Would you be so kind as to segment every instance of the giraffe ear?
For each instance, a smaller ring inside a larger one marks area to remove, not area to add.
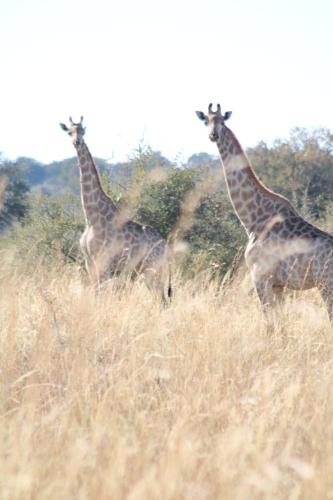
[[[68,132],[69,129],[68,128],[65,124],[61,123],[59,124],[62,129],[67,132]]]
[[[224,121],[228,120],[231,116],[232,115],[232,111],[229,111],[225,112],[225,113],[223,117]]]
[[[198,118],[202,121],[204,121],[205,124],[207,124],[208,120],[207,114],[206,116],[202,111],[196,111],[196,114]]]

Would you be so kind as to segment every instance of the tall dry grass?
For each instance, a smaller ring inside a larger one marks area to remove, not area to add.
[[[65,267],[47,271],[40,267],[23,273],[4,253],[1,258],[0,341],[0,498],[9,500],[28,499],[126,499],[130,500],[153,499],[317,499],[333,497],[333,333],[323,307],[317,295],[304,293],[288,299],[274,331],[267,331],[256,297],[250,293],[246,282],[238,282],[223,296],[216,285],[202,277],[185,284],[176,283],[176,292],[172,306],[163,309],[142,284],[112,285],[97,297],[76,271]]]

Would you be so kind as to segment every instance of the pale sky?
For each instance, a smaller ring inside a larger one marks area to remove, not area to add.
[[[67,122],[70,114],[75,121],[83,114],[87,126],[86,141],[94,156],[116,160],[125,159],[142,139],[170,159],[183,158],[200,151],[217,154],[216,145],[210,143],[205,128],[195,116],[195,109],[206,111],[209,102],[220,102],[223,110],[233,110],[229,124],[244,147],[255,145],[260,140],[270,141],[277,137],[287,137],[293,126],[333,128],[333,0],[140,0],[0,0],[0,151],[9,158],[28,156],[45,163],[73,156],[75,152],[70,140],[57,124],[61,121]]]

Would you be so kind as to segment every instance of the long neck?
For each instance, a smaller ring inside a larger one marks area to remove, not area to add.
[[[230,198],[235,211],[240,221],[248,234],[262,231],[268,220],[274,217],[282,211],[297,213],[286,198],[271,191],[263,185],[254,172],[246,155],[232,131],[225,126],[217,144],[223,166]]]
[[[97,222],[99,218],[108,216],[109,218],[113,217],[117,210],[116,206],[103,190],[97,168],[89,150],[82,137],[79,144],[75,145],[79,163],[80,173],[81,195],[82,204],[86,220],[87,223],[92,224]]]

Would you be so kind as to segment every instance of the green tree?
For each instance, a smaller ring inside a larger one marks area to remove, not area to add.
[[[255,171],[269,188],[286,196],[299,209],[306,215],[319,218],[324,214],[326,204],[332,199],[333,189],[333,135],[331,131],[323,128],[319,129],[309,130],[302,128],[294,128],[291,133],[290,138],[285,140],[276,140],[270,147],[262,141],[255,147],[248,150]]]
[[[188,273],[196,272],[200,269],[209,268],[213,271],[223,274],[232,262],[235,252],[244,242],[246,238],[237,218],[233,211],[225,189],[222,170],[206,166],[206,167],[171,168],[167,180],[148,186],[141,196],[137,213],[140,221],[151,225],[157,229],[161,235],[173,242],[179,240],[186,242],[189,250],[184,265]]]
[[[25,182],[21,169],[11,162],[7,161],[0,157],[0,232],[13,223],[22,219],[26,214],[28,207],[28,199],[29,185]]]
[[[138,201],[137,210],[137,215],[139,220],[154,227],[163,237],[167,238],[172,231],[181,213],[182,202],[185,196],[189,191],[194,189],[196,184],[196,173],[194,169],[186,168],[175,168],[170,169],[167,178],[157,183],[151,184],[147,183],[144,188]]]
[[[24,261],[28,257],[29,262],[39,261],[41,260],[46,263],[51,263],[57,260],[70,263],[75,262],[81,264],[83,260],[79,244],[79,240],[84,229],[84,220],[79,197],[68,194],[59,196],[35,195],[30,198],[29,205],[29,210],[19,224],[14,226],[10,234],[11,241],[15,244],[15,250]]]

